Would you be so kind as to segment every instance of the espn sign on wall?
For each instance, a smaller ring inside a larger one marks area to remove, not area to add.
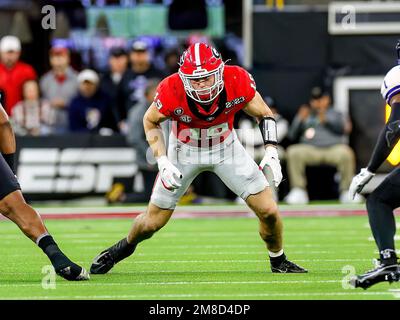
[[[135,150],[127,146],[123,136],[112,136],[108,137],[88,135],[72,135],[70,136],[59,136],[34,138],[30,137],[20,137],[17,142],[18,146],[18,162],[17,175],[24,194],[33,194],[39,196],[37,198],[45,198],[46,194],[55,198],[64,198],[73,195],[103,194],[108,191],[115,178],[133,178],[137,172],[137,166],[135,162]]]

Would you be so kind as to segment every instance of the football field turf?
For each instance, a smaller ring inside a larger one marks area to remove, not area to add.
[[[41,270],[48,262],[41,250],[23,236],[13,223],[0,219],[0,299],[135,299],[139,300],[180,299],[198,300],[203,299],[342,299],[400,299],[400,283],[391,284],[381,283],[367,290],[347,288],[343,278],[354,270],[359,273],[372,268],[372,258],[377,257],[375,245],[372,240],[366,216],[344,216],[340,217],[283,217],[285,249],[288,258],[308,269],[309,274],[271,274],[265,247],[258,234],[258,224],[256,218],[232,217],[177,219],[172,218],[168,225],[152,238],[139,245],[134,255],[118,264],[107,275],[92,275],[89,282],[68,282],[58,277],[53,288],[45,288],[49,283]],[[47,226],[64,252],[88,269],[92,260],[99,252],[122,238],[131,226],[132,219],[76,219],[64,220],[46,220]]]

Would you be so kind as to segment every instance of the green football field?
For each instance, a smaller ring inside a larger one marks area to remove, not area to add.
[[[173,219],[151,239],[144,242],[138,247],[134,255],[117,265],[107,275],[92,275],[89,282],[68,282],[58,277],[53,283],[46,267],[49,263],[41,250],[23,236],[14,224],[5,220],[0,220],[0,299],[118,299],[157,300],[162,299],[183,300],[218,299],[222,300],[241,299],[345,299],[400,299],[400,283],[391,284],[381,283],[367,290],[347,288],[346,277],[355,272],[360,273],[372,268],[372,258],[377,257],[375,245],[372,240],[366,216],[344,217],[284,217],[284,229],[285,251],[288,257],[309,270],[309,274],[271,274],[265,247],[258,234],[258,224],[256,218],[232,217],[186,219]],[[131,225],[130,219],[47,220],[46,225],[61,247],[71,258],[89,268],[92,260],[100,251],[123,237]]]

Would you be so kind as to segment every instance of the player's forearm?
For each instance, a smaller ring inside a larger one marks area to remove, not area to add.
[[[156,159],[164,155],[166,155],[166,150],[164,138],[161,127],[160,125],[152,122],[146,119],[144,119],[144,129],[146,137],[147,142],[148,142],[150,147],[152,150],[153,154]]]
[[[389,155],[394,147],[400,139],[400,103],[396,103],[392,105],[392,111],[388,122],[381,132],[369,163],[367,167],[369,171],[374,173],[376,171]]]
[[[16,149],[16,147],[15,136],[7,114],[3,108],[4,107],[0,106],[0,152],[3,154],[10,154],[15,153]]]
[[[12,171],[15,173],[15,168],[14,155],[16,150],[16,146],[15,137],[11,124],[8,119],[8,117],[5,113],[1,107],[0,124],[0,152],[2,156]]]
[[[264,105],[259,106],[256,110],[252,110],[253,112],[253,114],[252,114],[256,119],[259,124],[264,118],[274,118],[274,115],[268,106]]]

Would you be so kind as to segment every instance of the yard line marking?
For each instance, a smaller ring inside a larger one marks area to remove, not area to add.
[[[210,255],[260,255],[267,255],[267,253],[264,249],[263,251],[246,251],[240,252],[228,251],[220,252],[222,251],[214,252],[197,252],[194,254],[190,252],[169,252],[147,253],[140,253],[136,252],[133,256],[141,256],[145,257],[150,256],[185,256],[190,255],[188,256],[198,255],[202,256],[203,255],[207,256]],[[327,254],[332,253],[331,251],[290,251],[290,254]],[[32,254],[25,254],[18,253],[14,254],[7,254],[7,256],[14,257],[23,257],[32,256]],[[378,251],[374,252],[378,254]]]
[[[394,296],[394,297],[399,299],[400,297],[400,289],[389,289],[388,291],[392,293]]]
[[[365,228],[370,229],[371,228],[369,223],[366,223],[362,226]],[[396,229],[400,229],[400,223],[396,223]]]
[[[253,269],[255,270],[247,269],[246,271],[242,270],[223,270],[220,269],[216,270],[183,270],[179,271],[175,270],[148,270],[126,271],[115,271],[111,274],[116,275],[126,275],[149,274],[157,274],[161,273],[166,274],[193,274],[206,274],[210,273],[215,274],[230,274],[234,273],[247,274],[251,273],[252,274],[265,274],[266,272],[264,269]],[[36,272],[1,272],[1,275],[24,276],[29,275],[36,275],[41,276],[40,271]],[[331,273],[332,269],[319,268],[318,272],[313,272],[313,274],[317,274],[326,273],[325,271],[330,271]],[[266,274],[272,274],[268,270]],[[333,270],[336,272],[338,270]]]
[[[10,296],[0,297],[1,300],[27,300],[50,299],[144,299],[181,298],[204,298],[209,297],[218,298],[257,297],[292,297],[337,296],[394,296],[394,294],[390,292],[361,292],[359,291],[355,292],[350,290],[347,292],[320,292],[298,293],[268,293],[228,294],[150,294],[128,295],[99,295],[77,296],[34,296],[9,298]]]
[[[396,241],[400,240],[400,235],[395,235],[394,238],[395,242]],[[375,242],[375,240],[371,235],[369,238],[368,236],[368,241],[373,242]]]
[[[132,264],[149,264],[172,263],[181,264],[188,263],[247,263],[260,262],[265,263],[266,259],[261,260],[259,259],[252,259],[244,260],[238,259],[240,260],[229,259],[223,260],[214,259],[212,260],[146,260],[142,261],[138,260],[132,261],[126,261],[123,263]],[[365,261],[371,261],[371,259],[296,259],[296,261],[305,262],[344,262]],[[78,263],[85,263],[85,261],[78,261]]]
[[[340,283],[343,281],[339,280],[298,280],[278,281],[273,280],[269,281],[197,281],[199,282],[191,281],[186,281],[164,282],[136,282],[100,283],[86,283],[82,285],[86,286],[132,286],[141,285],[146,286],[157,285],[155,286],[162,285],[166,286],[171,285],[213,285],[220,284],[225,285],[248,284],[302,284],[325,283]],[[34,284],[0,284],[0,288],[3,287],[41,287],[41,283]],[[60,286],[74,286],[77,284],[67,282],[56,285]]]
[[[242,231],[234,232],[196,232],[196,237],[207,238],[216,238],[237,237],[239,235],[245,238],[249,236],[254,236],[258,238],[257,232],[247,232]],[[109,233],[105,234],[101,233],[79,233],[63,234],[57,235],[57,238],[75,239],[88,238],[99,238],[103,239],[107,238],[109,237],[104,237],[111,234],[113,235],[115,234],[117,239],[122,233],[116,232],[114,233]],[[161,233],[157,234],[157,238],[181,238],[193,232],[188,233],[182,232],[171,232],[167,233]],[[25,238],[20,234],[13,234],[11,235],[2,235],[2,239],[7,240],[16,240]],[[337,235],[337,231],[322,232],[318,232],[310,231],[315,235],[328,235],[333,234]],[[363,236],[366,232],[346,232],[346,234],[350,234]],[[291,236],[292,234],[295,232],[291,232]]]
[[[214,252],[196,252],[195,254],[186,252],[171,252],[149,253],[135,253],[135,255],[142,256],[155,256],[164,255],[169,256],[169,255],[173,256],[188,255],[226,255],[230,254],[235,255],[239,255],[266,254],[266,251],[263,247],[263,251],[241,251],[237,252],[231,251],[226,251],[220,252],[222,251]],[[290,251],[290,254],[327,254],[332,253],[331,251]]]
[[[152,242],[146,242],[141,245],[141,250],[171,249],[194,249],[198,248],[205,249],[233,248],[244,248],[248,249],[253,248],[261,248],[265,250],[265,245],[261,242],[257,245],[252,244],[234,245],[217,244],[211,245],[190,245],[172,244],[166,245],[158,244],[156,240]],[[330,243],[326,244],[312,244],[308,243],[294,244],[285,244],[285,248],[316,248],[333,247],[337,247],[337,244]],[[341,243],[339,247],[348,247],[352,248],[357,247],[373,247],[372,243],[368,242],[364,243]],[[98,246],[86,246],[80,249],[87,249],[94,250],[103,248],[103,245],[99,244]],[[2,244],[10,243],[15,245],[15,242],[6,241],[2,241]],[[68,242],[64,242],[63,246],[68,248]]]
[[[364,241],[365,238],[361,236],[357,238],[353,237],[342,237],[338,238],[326,239],[327,243],[321,244],[317,244],[301,243],[302,239],[309,241],[310,239],[309,237],[299,238],[296,239],[297,244],[296,245],[297,247],[302,246],[318,246],[337,245],[337,241],[344,241],[348,242],[355,241]],[[199,239],[172,239],[161,241],[159,241],[163,239],[157,238],[152,241],[153,245],[163,245],[167,240],[169,245],[181,245],[178,243],[194,243],[194,245],[188,245],[188,247],[193,247],[196,243],[201,242],[207,242],[205,238],[204,241],[200,241]],[[97,244],[108,243],[104,239],[100,238],[96,239],[69,239],[61,237],[57,237],[57,239],[63,239],[63,244],[93,244]],[[242,243],[246,243],[241,246],[247,247],[250,244],[256,242],[261,242],[261,239],[257,238],[251,239],[237,238],[239,239],[231,239],[228,241],[217,241],[222,242],[221,245],[227,242]],[[340,246],[348,245],[349,246],[365,246],[358,243],[352,244],[348,243],[340,244]],[[15,245],[15,241],[11,241],[10,239],[2,241],[2,244],[11,244]],[[202,245],[196,245],[199,247],[205,247]],[[286,240],[287,243],[291,241]]]

